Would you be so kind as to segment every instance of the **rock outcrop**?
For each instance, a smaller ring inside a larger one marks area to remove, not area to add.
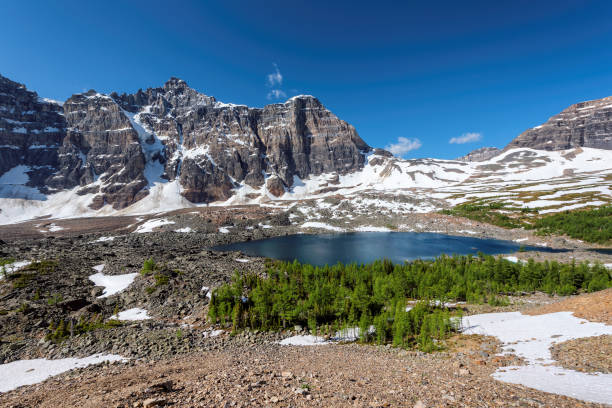
[[[483,147],[472,151],[466,155],[458,158],[455,160],[466,162],[479,162],[488,160],[496,156],[502,152],[501,150],[495,147]]]
[[[56,102],[39,98],[35,92],[30,91],[23,85],[12,81],[0,75],[0,176],[12,169],[16,177],[27,178],[23,183],[30,187],[37,187],[43,192],[53,191],[50,180],[59,167],[59,150],[65,136],[66,124],[60,104]]]
[[[93,90],[72,96],[62,105],[43,100],[22,85],[0,76],[0,176],[12,169],[23,165],[29,177],[27,185],[46,193],[76,188],[80,194],[96,194],[90,206],[96,210],[109,203],[116,209],[124,208],[146,196],[156,183],[178,182],[181,194],[190,201],[197,203],[225,200],[232,196],[234,188],[243,184],[278,197],[292,186],[296,177],[303,178],[324,173],[344,174],[360,170],[365,164],[365,153],[372,149],[359,137],[353,126],[339,119],[312,96],[296,96],[285,102],[258,108],[222,103],[189,87],[183,80],[172,78],[162,87],[140,90],[133,94],[100,94]]]
[[[569,107],[551,118],[542,125],[529,129],[521,134],[508,145],[505,149],[525,147],[542,150],[562,150],[580,147],[586,147],[611,150],[612,146],[612,96],[601,99],[578,103]]]

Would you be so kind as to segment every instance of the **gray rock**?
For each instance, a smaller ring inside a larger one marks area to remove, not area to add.
[[[529,129],[513,140],[505,149],[523,147],[544,150],[562,150],[580,147],[586,147],[604,149],[612,149],[612,96],[600,99],[584,102],[572,105],[558,114],[552,117],[542,125]]]
[[[465,162],[479,162],[488,160],[496,156],[502,152],[501,150],[495,147],[483,147],[472,151],[466,155],[461,157],[457,158],[457,160]]]
[[[371,150],[351,125],[339,119],[312,96],[296,96],[285,102],[258,108],[222,103],[189,87],[184,81],[172,77],[163,87],[140,90],[134,94],[118,94],[102,95],[93,90],[72,96],[62,105],[43,101],[22,85],[0,76],[0,175],[19,165],[28,166],[29,185],[45,193],[80,187],[79,194],[96,194],[90,205],[94,210],[110,204],[116,209],[124,208],[145,197],[154,181],[180,181],[182,195],[190,201],[199,203],[229,199],[237,183],[245,183],[256,188],[265,187],[269,193],[277,196],[293,185],[295,177],[303,178],[324,173],[346,174],[361,169],[365,163],[365,153]],[[4,194],[15,196],[11,189]]]

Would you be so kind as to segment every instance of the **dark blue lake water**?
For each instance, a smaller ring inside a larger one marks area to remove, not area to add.
[[[502,240],[455,236],[432,233],[392,232],[357,232],[354,233],[310,235],[306,234],[291,235],[260,240],[243,242],[220,246],[214,249],[226,251],[239,251],[254,256],[260,256],[289,261],[296,259],[300,262],[316,265],[334,264],[338,262],[347,263],[369,263],[375,260],[385,258],[397,263],[417,259],[429,259],[444,254],[458,254],[462,255],[475,254],[480,251],[486,254],[506,254],[516,252],[520,246],[516,242]],[[556,251],[548,248],[525,246],[525,250],[552,252]]]

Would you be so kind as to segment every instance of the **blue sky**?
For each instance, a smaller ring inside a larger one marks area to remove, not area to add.
[[[572,103],[612,95],[612,1],[456,1],[402,2],[341,2],[293,1],[253,2],[249,1],[213,2],[108,1],[100,2],[68,1],[6,1],[0,2],[2,50],[0,73],[25,84],[42,96],[64,100],[72,94],[93,88],[101,92],[133,92],[140,88],[160,86],[171,76],[178,76],[198,90],[225,102],[262,106],[298,94],[313,94],[338,116],[354,125],[364,140],[376,148],[396,144],[405,157],[431,157],[454,158],[482,145],[502,147],[524,130],[541,123]]]

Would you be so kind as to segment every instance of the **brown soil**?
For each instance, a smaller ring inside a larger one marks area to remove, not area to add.
[[[571,311],[577,317],[583,318],[591,321],[600,322],[608,324],[612,324],[612,288],[597,292],[569,298],[559,302],[547,305],[526,311],[525,313],[531,315],[537,315],[565,311]]]

